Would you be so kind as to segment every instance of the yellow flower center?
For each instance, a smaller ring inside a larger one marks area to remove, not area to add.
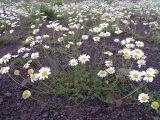
[[[33,37],[29,36],[28,35],[27,39],[31,39]]]
[[[138,74],[134,74],[133,76],[134,78],[138,78],[140,76]]]
[[[127,52],[124,53],[125,56],[129,56],[129,53]]]
[[[146,101],[148,99],[144,96],[140,99],[142,99],[142,101]]]
[[[35,79],[35,75],[33,75],[35,74],[31,75],[31,79]]]
[[[108,72],[112,73],[114,71],[111,69],[109,69]]]
[[[87,60],[85,59],[87,58],[82,58],[83,61]]]
[[[100,71],[100,74],[103,75],[107,72],[104,71]]]
[[[23,97],[27,97],[28,95],[28,91],[25,90],[22,95]]]
[[[73,61],[75,62],[72,62],[73,66],[74,65],[78,62]]]
[[[8,59],[5,55],[2,59],[4,61],[6,61]]]
[[[14,73],[14,75],[19,75],[20,71],[19,70],[15,70]]]
[[[156,69],[155,70],[155,71],[158,75],[159,71]]]
[[[47,71],[43,71],[45,72],[42,72],[42,76],[45,77],[47,75]]]
[[[33,69],[29,69],[28,72],[28,74],[32,74],[34,72]]]
[[[146,77],[151,78],[152,78],[152,75],[148,73],[147,72]]]
[[[135,51],[137,52],[135,53],[140,54],[140,51],[138,50]]]

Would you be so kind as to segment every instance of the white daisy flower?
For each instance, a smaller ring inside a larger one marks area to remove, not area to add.
[[[138,60],[137,63],[138,63],[138,67],[141,68],[141,66],[142,66],[146,65],[146,61],[144,60]]]
[[[140,95],[139,93],[138,99],[140,103],[145,103],[149,102],[149,98],[148,94],[142,93]]]
[[[102,31],[102,29],[98,27],[94,27],[92,30],[92,32],[98,33]]]
[[[39,80],[44,80],[44,79],[49,77],[47,76],[51,74],[51,69],[47,67],[42,67],[39,71],[39,75],[38,73],[39,77]]]
[[[144,47],[144,43],[140,41],[136,41],[135,43],[137,47]]]
[[[113,65],[113,62],[111,60],[107,60],[106,62],[105,60],[105,66],[109,67]]]
[[[9,32],[11,35],[14,31],[15,30],[10,30]]]
[[[100,70],[97,75],[102,78],[106,77],[107,76],[107,72],[104,70]]]
[[[35,25],[31,25],[31,27],[32,29],[36,27]]]
[[[143,80],[147,82],[152,82],[154,80],[155,74],[154,76],[153,72],[147,71],[146,72],[142,72],[144,73],[144,77]]]
[[[113,41],[117,43],[121,41],[118,39],[113,39],[115,40]]]
[[[109,24],[107,23],[102,23],[98,26],[102,29],[107,28]]]
[[[70,66],[77,66],[78,64],[78,60],[74,58],[70,60],[69,63]]]
[[[132,51],[132,58],[136,59],[140,59],[144,57],[144,52],[143,51],[139,49],[136,49]]]
[[[95,42],[99,42],[100,41],[100,37],[93,37],[93,39]]]
[[[122,52],[125,59],[130,59],[132,54],[131,50],[126,48],[125,48],[120,52]]]
[[[29,53],[27,53],[22,56],[24,58],[25,58],[29,57]]]
[[[25,52],[26,48],[24,47],[23,47],[18,50],[18,54]]]
[[[39,74],[31,74],[30,77],[32,83],[33,81],[33,83],[39,79]]]
[[[9,62],[9,61],[11,58],[11,54],[7,53],[9,54],[4,55],[1,59],[1,62],[2,60],[4,64],[5,63]]]
[[[115,72],[115,67],[110,67],[107,69],[105,70],[110,74],[114,74]]]
[[[45,50],[46,49],[47,49],[51,48],[47,45],[44,45]]]
[[[135,70],[133,70],[129,72],[129,76],[131,80],[138,82],[142,80],[143,73]]]
[[[149,68],[145,71],[150,72],[154,74],[158,74],[159,73],[157,69]]]
[[[79,56],[78,59],[81,63],[81,64],[85,64],[86,62],[90,60],[90,56],[85,54],[83,54]]]
[[[113,54],[113,53],[109,51],[105,51],[107,52],[105,52],[103,53],[109,56],[112,56]]]
[[[39,57],[39,53],[37,52],[33,53],[31,55],[32,60],[33,59],[37,59]]]
[[[26,64],[24,64],[23,68],[28,69],[30,66],[29,62],[28,64],[27,62]]]
[[[5,74],[9,72],[10,68],[8,65],[7,67],[3,67],[0,69],[0,73],[3,74]]]

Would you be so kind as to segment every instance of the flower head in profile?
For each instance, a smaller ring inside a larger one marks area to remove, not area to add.
[[[69,63],[70,66],[77,66],[78,64],[78,60],[74,58],[70,60]]]
[[[85,54],[83,54],[79,56],[78,59],[82,64],[84,64],[88,61],[90,61],[90,56]]]
[[[5,74],[9,72],[10,68],[8,65],[7,67],[3,67],[0,69],[0,73],[3,74]]]
[[[154,74],[157,75],[159,72],[157,69],[149,68],[145,71],[150,72]]]
[[[44,79],[49,77],[47,76],[51,74],[51,69],[47,67],[42,67],[39,71],[39,80],[44,80]]]
[[[103,53],[109,56],[112,56],[113,54],[113,53],[109,51],[105,51],[107,52],[105,52]]]
[[[7,53],[9,54],[4,55],[1,59],[2,63],[6,63],[9,62],[10,58],[11,60],[11,54]]]
[[[140,95],[139,93],[138,99],[140,103],[145,103],[149,102],[149,98],[148,94],[142,93]]]
[[[39,79],[39,74],[31,74],[30,77],[32,83],[33,81],[33,83]]]
[[[26,99],[30,97],[31,96],[31,92],[28,90],[24,90],[26,91],[23,91],[22,95],[23,99]]]

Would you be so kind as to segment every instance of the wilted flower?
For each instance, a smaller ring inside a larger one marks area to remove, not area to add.
[[[159,103],[160,102],[154,101],[151,103],[151,107],[156,110],[158,110],[160,106]]]

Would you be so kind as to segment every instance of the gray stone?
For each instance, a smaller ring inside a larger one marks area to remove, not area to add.
[[[6,98],[7,97],[11,97],[12,95],[12,93],[5,93]]]

